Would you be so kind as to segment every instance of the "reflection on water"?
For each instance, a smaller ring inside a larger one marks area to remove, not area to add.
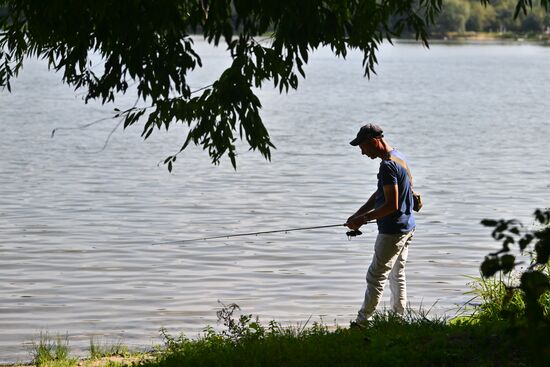
[[[347,241],[343,228],[176,244],[152,245],[158,242],[224,234],[342,223],[374,191],[377,165],[347,144],[363,121],[376,121],[385,128],[388,141],[406,154],[426,206],[417,218],[418,228],[408,264],[409,299],[413,308],[434,306],[434,312],[452,314],[466,299],[468,275],[476,275],[479,263],[488,251],[500,247],[478,223],[482,218],[519,218],[531,225],[530,213],[537,207],[549,206],[550,178],[546,86],[550,85],[550,49],[533,46],[434,46],[429,50],[413,45],[383,46],[378,75],[369,81],[361,77],[361,55],[351,54],[347,63],[335,58],[325,49],[314,54],[299,91],[282,96],[269,88],[262,89],[263,115],[277,148],[268,164],[255,153],[242,150],[235,173],[228,162],[213,168],[204,153],[194,148],[179,156],[174,175],[156,163],[177,149],[185,136],[182,128],[154,135],[146,143],[140,141],[138,128],[116,133],[105,151],[98,152],[115,121],[107,121],[87,130],[59,130],[53,140],[49,135],[54,127],[72,127],[107,116],[112,107],[85,104],[40,62],[30,61],[10,93],[0,94],[0,113],[3,131],[0,168],[0,363],[29,359],[25,345],[43,330],[68,334],[73,348],[87,348],[90,336],[101,336],[145,347],[158,340],[158,328],[195,335],[207,324],[214,324],[218,301],[239,304],[245,312],[290,324],[321,316],[325,322],[345,324],[354,316],[363,297],[365,272],[371,258],[375,227],[366,227],[363,236]],[[194,78],[193,87],[208,85],[227,62],[222,50],[213,50],[198,41],[197,46],[204,50],[207,70]],[[133,105],[134,97],[125,95],[118,106]]]

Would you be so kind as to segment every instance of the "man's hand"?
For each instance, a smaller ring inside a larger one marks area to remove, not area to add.
[[[358,229],[364,224],[364,216],[362,215],[353,215],[349,217],[346,223],[346,226],[351,229],[353,230],[357,230]]]
[[[348,219],[346,226],[351,229],[356,230],[360,228],[364,223],[382,218],[395,212],[398,208],[398,185],[383,185],[385,201],[383,205],[373,210],[368,211],[374,201],[375,194],[373,194],[367,203]]]

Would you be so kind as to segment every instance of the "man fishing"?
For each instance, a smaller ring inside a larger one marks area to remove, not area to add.
[[[407,302],[405,268],[408,252],[408,248],[415,230],[415,220],[412,212],[413,208],[412,178],[405,158],[402,153],[393,148],[385,141],[382,129],[374,124],[367,124],[360,129],[355,139],[349,143],[353,146],[359,146],[362,154],[372,159],[381,159],[378,175],[377,189],[362,207],[347,220],[346,225],[353,230],[357,230],[364,224],[370,221],[377,220],[378,234],[375,243],[374,255],[366,276],[367,286],[363,303],[352,326],[364,324],[374,313],[382,295],[386,280],[389,278],[391,294],[391,308],[397,314],[403,314]]]

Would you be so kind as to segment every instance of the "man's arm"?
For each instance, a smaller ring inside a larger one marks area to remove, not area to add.
[[[376,192],[374,192],[363,206],[356,211],[353,215],[348,218],[346,225],[351,229],[359,229],[360,226],[365,223],[363,219],[366,214],[374,209],[376,194]]]
[[[363,216],[364,223],[370,221],[380,219],[384,217],[393,213],[398,210],[398,185],[384,185],[383,188],[385,201],[382,206],[374,210],[367,213]]]
[[[349,218],[346,224],[350,229],[358,229],[367,222],[382,218],[395,212],[398,208],[398,185],[384,185],[383,188],[385,201],[382,206],[374,210],[372,210],[374,206],[374,193],[369,199],[366,204],[361,207],[354,215]]]
[[[361,216],[363,216],[370,211],[374,209],[376,192],[374,192],[363,206],[354,213],[350,218]]]

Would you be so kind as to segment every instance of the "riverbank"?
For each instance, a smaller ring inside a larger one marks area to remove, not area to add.
[[[486,43],[495,43],[500,44],[504,43],[517,42],[538,43],[543,44],[550,44],[550,34],[541,33],[539,34],[521,34],[509,32],[449,32],[445,33],[432,35],[430,41],[435,43],[448,41],[449,42],[456,42],[479,43],[483,44]]]
[[[481,44],[509,44],[526,43],[533,44],[550,45],[550,34],[540,33],[542,34],[520,34],[509,32],[445,32],[447,33],[434,34],[430,35],[429,44],[452,43]],[[405,37],[398,40],[403,42],[416,41],[415,37]]]
[[[421,315],[403,318],[387,315],[379,315],[364,328],[338,327],[332,330],[322,324],[314,323],[309,327],[284,328],[272,321],[268,326],[263,326],[248,316],[233,319],[230,314],[225,320],[226,330],[218,333],[207,327],[203,336],[195,341],[183,336],[171,336],[161,331],[165,343],[158,350],[145,353],[106,356],[77,360],[69,357],[47,360],[32,364],[10,366],[63,367],[116,367],[129,366],[152,367],[213,366],[376,366],[521,366],[543,365],[541,355],[532,353],[530,342],[536,339],[536,333],[530,335],[509,328],[505,323],[495,321],[489,322],[471,322],[431,319]]]

